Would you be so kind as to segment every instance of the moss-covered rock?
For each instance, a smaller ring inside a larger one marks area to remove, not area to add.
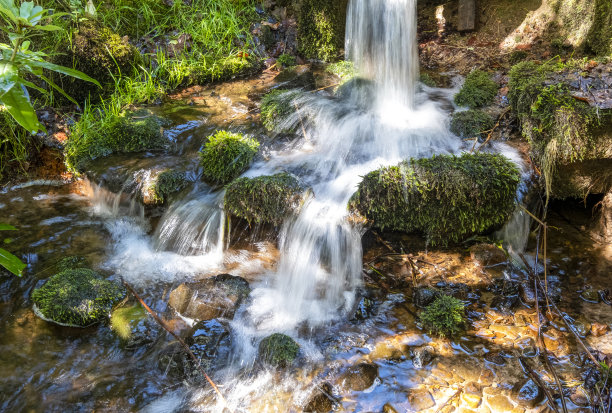
[[[74,32],[72,39],[59,47],[58,54],[54,59],[55,62],[67,67],[73,67],[99,81],[108,92],[113,91],[107,86],[115,84],[113,78],[122,75],[132,75],[133,65],[138,64],[141,58],[137,50],[130,45],[126,37],[121,37],[110,29],[93,20],[87,20],[79,25],[78,31]],[[100,93],[99,88],[91,83],[86,82],[70,77],[61,77],[57,81],[67,94],[80,103],[85,102],[88,98],[97,99]]]
[[[357,71],[353,62],[351,61],[343,60],[338,62],[329,64],[325,69],[326,72],[334,75],[340,78],[342,84],[349,81],[357,76]]]
[[[610,127],[612,123],[612,110],[598,107],[599,101],[588,102],[590,97],[599,95],[598,86],[601,86],[601,73],[595,69],[590,72],[583,70],[580,63],[559,64],[555,62],[539,65],[533,62],[524,62],[516,65],[510,70],[509,95],[510,102],[520,121],[522,133],[529,141],[533,158],[542,171],[547,194],[556,198],[575,197],[582,197],[590,192],[605,193],[610,187],[612,180],[612,135]]]
[[[451,119],[450,128],[451,132],[464,139],[468,139],[476,137],[484,137],[487,131],[491,130],[494,125],[494,119],[488,114],[480,110],[471,109],[466,111],[454,113]]]
[[[262,123],[268,132],[285,133],[296,133],[295,125],[287,123],[287,117],[296,111],[294,101],[300,94],[300,92],[293,90],[276,89],[268,93],[262,98],[261,105],[261,113],[260,118]]]
[[[316,59],[326,61],[334,60],[341,56],[341,51],[344,45],[347,7],[349,0],[339,0],[335,1],[321,0],[303,0],[299,9],[298,20],[298,47],[301,54],[308,59]]]
[[[145,110],[141,110],[134,112],[124,112],[119,115],[109,117],[104,123],[85,130],[73,130],[67,143],[65,149],[66,164],[71,170],[82,171],[90,161],[117,153],[128,153],[163,149],[167,143],[163,136],[162,119]]]
[[[266,363],[276,366],[285,366],[291,364],[297,356],[299,352],[299,345],[290,337],[286,335],[277,333],[267,337],[260,342],[258,355],[260,360]]]
[[[432,243],[458,242],[472,235],[486,232],[502,226],[510,216],[515,206],[515,197],[520,177],[519,169],[503,155],[478,153],[459,156],[442,155],[426,159],[412,159],[391,167],[384,167],[366,175],[349,202],[349,208],[365,217],[375,227],[389,230],[424,233]]]
[[[280,225],[286,217],[296,213],[302,202],[304,189],[295,177],[285,172],[271,176],[262,176],[254,178],[239,178],[229,184],[226,190],[224,201],[225,210],[232,215],[246,220],[250,223]]]
[[[212,185],[224,185],[230,182],[248,169],[258,151],[259,143],[255,140],[240,134],[223,131],[219,131],[209,137],[203,148],[200,152],[200,160],[203,170],[203,179]]]
[[[460,91],[454,98],[455,103],[460,106],[466,106],[472,108],[477,108],[485,106],[493,102],[498,90],[498,86],[487,73],[480,70],[474,70],[466,77],[465,82]]]
[[[430,332],[435,333],[441,336],[454,336],[460,332],[464,327],[466,322],[464,305],[462,301],[456,298],[446,295],[442,295],[436,299],[421,312],[420,318],[424,325]]]
[[[164,204],[170,195],[175,194],[183,189],[188,185],[185,172],[177,171],[167,169],[155,172],[154,172],[152,177],[147,181],[142,191],[143,203],[146,205],[155,205]]]
[[[89,269],[80,268],[78,269],[66,270],[53,276],[41,287],[34,290],[32,294],[32,300],[37,310],[45,319],[64,325],[83,327],[102,321],[108,317],[113,306],[125,296],[125,291],[120,285],[104,279],[97,273]]]
[[[296,65],[296,57],[288,54],[282,53],[277,59],[277,64],[284,68],[288,68]]]

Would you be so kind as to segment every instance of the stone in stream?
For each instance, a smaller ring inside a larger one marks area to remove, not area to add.
[[[437,291],[431,288],[425,287],[417,287],[413,292],[413,302],[417,307],[421,308],[425,308],[435,300],[439,295]]]
[[[250,287],[248,282],[244,278],[230,275],[231,274],[222,274],[200,281],[192,283],[183,283],[170,293],[168,304],[183,316],[199,320],[208,320],[219,317],[232,318],[237,308],[241,303],[250,293]]]
[[[410,405],[411,409],[408,411],[413,411],[418,412],[432,407],[435,405],[435,401],[433,397],[430,392],[425,389],[414,389],[408,391],[408,401]]]
[[[514,407],[507,397],[501,394],[489,396],[486,398],[488,404],[492,411],[499,412],[510,412]]]
[[[482,400],[482,391],[480,387],[474,382],[470,382],[465,385],[461,394],[462,399],[469,407],[473,409],[477,409],[480,405]]]
[[[294,359],[298,356],[299,350],[299,345],[290,337],[286,335],[278,333],[275,333],[265,338],[259,343],[258,356],[261,361],[270,365],[284,367],[292,363]]]
[[[493,244],[481,244],[477,244],[469,248],[471,259],[477,264],[484,267],[489,266],[493,266],[498,265],[507,261],[507,256],[503,249],[500,248]]]
[[[591,286],[586,286],[583,290],[580,295],[580,299],[581,298],[585,301],[593,303],[599,303],[601,299],[600,296],[599,291],[594,288]]]
[[[340,381],[341,387],[348,391],[362,391],[371,387],[374,383],[378,376],[378,366],[374,364],[363,362],[349,368],[347,372],[341,377]]]
[[[512,393],[512,398],[516,403],[525,408],[534,408],[538,404],[544,399],[544,394],[538,385],[531,379],[528,379],[514,386]]]
[[[327,413],[333,410],[336,403],[332,394],[332,388],[331,384],[327,383],[323,383],[315,388],[308,399],[303,408],[303,412],[322,413]]]
[[[423,346],[415,348],[411,351],[413,366],[418,369],[422,368],[431,362],[435,356],[435,350],[432,346],[426,345],[428,346]]]

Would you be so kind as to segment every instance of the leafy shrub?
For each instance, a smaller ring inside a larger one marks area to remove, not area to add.
[[[262,98],[261,107],[261,113],[260,118],[265,128],[270,132],[274,131],[281,133],[294,133],[295,129],[291,127],[280,128],[286,118],[290,115],[295,112],[295,108],[293,104],[294,99],[299,96],[300,92],[277,89],[270,92]]]
[[[65,270],[53,276],[41,287],[34,290],[32,294],[32,299],[38,310],[45,318],[60,324],[83,327],[99,322],[108,316],[114,304],[123,298],[125,293],[122,287],[115,283],[105,280],[97,273],[89,269],[79,268],[80,269]]]
[[[234,216],[256,223],[267,223],[277,225],[282,224],[284,218],[294,213],[301,203],[303,189],[296,178],[286,173],[282,173],[271,176],[262,176],[254,178],[239,178],[228,185],[224,200],[225,209]]]
[[[286,335],[277,333],[267,337],[260,342],[259,349],[259,359],[269,364],[276,366],[285,366],[290,364],[297,356],[299,352],[299,345],[290,337]]]
[[[425,159],[411,159],[392,167],[384,167],[366,175],[349,202],[349,208],[367,218],[374,227],[388,230],[425,233],[431,243],[459,242],[470,236],[492,230],[504,224],[514,210],[516,190],[520,181],[520,171],[510,160],[499,154],[476,153],[459,156],[443,155]]]
[[[475,137],[481,137],[488,131],[492,129],[494,125],[494,120],[490,115],[480,110],[471,109],[466,111],[454,113],[451,119],[450,129],[452,133],[464,139],[467,139]]]
[[[200,153],[200,159],[203,170],[203,179],[213,185],[224,185],[230,182],[248,169],[258,151],[259,144],[256,140],[237,134],[226,131],[220,131],[208,137],[208,141],[204,146]]]
[[[464,327],[466,321],[465,316],[464,304],[461,300],[447,295],[443,295],[437,298],[422,311],[420,315],[421,320],[425,326],[430,332],[435,333],[443,337],[452,337],[459,333]]]
[[[474,70],[466,77],[465,82],[459,93],[454,98],[456,104],[460,106],[467,106],[471,108],[478,108],[492,103],[498,91],[498,86],[490,77],[487,73],[479,70]]]

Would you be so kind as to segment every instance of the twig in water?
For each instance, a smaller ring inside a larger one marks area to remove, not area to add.
[[[519,357],[519,361],[521,365],[528,375],[536,384],[538,386],[542,389],[546,396],[549,402],[550,407],[556,412],[560,413],[555,403],[554,404],[554,399],[550,391],[546,385],[542,382],[540,378],[531,368],[527,363],[527,362],[523,357]]]

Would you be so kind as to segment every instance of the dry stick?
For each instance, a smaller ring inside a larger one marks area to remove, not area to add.
[[[476,151],[477,152],[479,151],[491,140],[493,132],[500,126],[501,121],[506,114],[510,109],[510,107],[507,107],[500,115],[497,122],[494,126],[489,132],[485,141],[480,145]],[[473,147],[475,147],[478,140],[477,139]],[[475,150],[472,148],[471,153]]]
[[[527,363],[527,362],[522,356],[518,358],[521,365],[528,375],[544,392],[548,400],[551,407],[555,412],[559,413],[559,411],[555,403],[554,404],[554,399],[547,386],[543,383],[539,377],[531,368]]]
[[[224,406],[226,408],[230,410],[226,400],[221,393],[218,388],[212,380],[201,367],[200,362],[183,340],[169,328],[163,320],[151,309],[131,286],[125,281],[122,282],[130,292],[151,315],[160,326],[161,326],[177,340],[196,364],[196,366],[199,371],[205,378],[216,392]]]

